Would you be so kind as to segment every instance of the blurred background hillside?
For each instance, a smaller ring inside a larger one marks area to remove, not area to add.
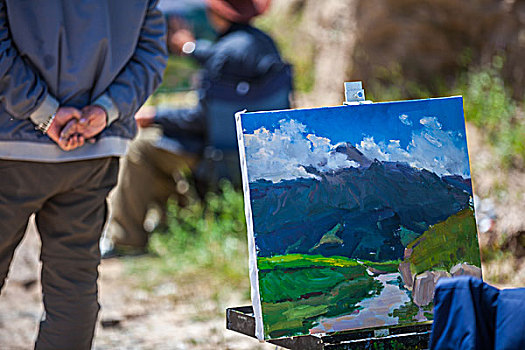
[[[363,81],[369,92],[377,98],[393,87],[397,97],[412,98],[447,93],[457,88],[459,78],[472,70],[489,66],[496,55],[504,57],[505,61],[501,71],[512,97],[523,100],[525,81],[525,2],[521,0],[471,0],[463,1],[441,0],[328,0],[321,2],[313,0],[274,0],[269,14],[258,21],[258,25],[272,33],[277,39],[285,56],[295,64],[298,76],[297,87],[301,92],[311,92],[310,100],[324,105],[340,103],[340,82],[350,79]]]
[[[254,23],[275,38],[284,57],[294,66],[295,80],[294,106],[298,108],[342,104],[344,81],[362,80],[367,98],[373,101],[381,101],[459,95],[463,94],[478,222],[485,277],[488,281],[501,286],[524,286],[525,281],[525,116],[523,112],[525,92],[525,0],[306,0],[273,0],[269,12]],[[188,58],[171,58],[163,86],[151,102],[184,105],[195,103],[196,74],[197,68]],[[211,36],[202,23],[197,25],[205,38]],[[192,15],[198,23],[206,20],[204,16]],[[244,239],[242,229],[237,239]]]
[[[367,98],[376,101],[459,95],[463,94],[476,205],[485,279],[499,285],[525,286],[525,116],[523,111],[525,94],[525,0],[325,0],[274,0],[269,14],[259,20],[258,25],[271,33],[276,38],[285,57],[295,65],[296,107],[303,107],[341,104],[344,81],[362,80]]]

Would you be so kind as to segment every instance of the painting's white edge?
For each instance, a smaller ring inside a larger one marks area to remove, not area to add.
[[[466,117],[464,104],[464,100],[462,95],[452,96],[461,99],[461,104],[463,119],[463,140],[466,146],[467,154],[467,158],[469,166],[470,177],[472,180],[472,167],[470,159],[471,159],[471,152],[468,145],[467,121]],[[477,219],[475,206],[474,203],[474,192],[473,192],[471,197],[472,201],[472,209],[474,214],[475,228],[477,236],[478,248],[479,253],[481,259],[481,248],[478,227],[479,224]],[[481,275],[481,279],[484,280],[483,275],[483,264],[480,265]],[[471,185],[472,188],[472,182]]]
[[[254,312],[255,324],[255,337],[261,341],[264,341],[264,333],[262,313],[261,302],[259,290],[259,284],[256,249],[253,227],[253,220],[250,197],[248,176],[244,140],[241,116],[246,112],[246,110],[235,113],[237,134],[243,187],[245,212],[248,238],[249,264],[249,273],[250,279],[252,304]]]

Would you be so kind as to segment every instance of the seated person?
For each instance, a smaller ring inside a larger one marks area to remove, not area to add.
[[[215,42],[195,41],[192,33],[185,29],[175,30],[168,28],[168,45],[172,54],[181,52],[194,58],[203,68],[202,86],[199,90],[199,104],[193,109],[156,110],[152,108],[140,110],[135,117],[139,128],[139,135],[131,144],[127,155],[123,160],[118,183],[111,201],[111,216],[106,234],[101,243],[102,256],[108,257],[119,251],[126,252],[140,252],[145,250],[151,228],[144,229],[144,222],[149,208],[156,206],[164,214],[166,203],[171,195],[184,194],[188,189],[187,177],[196,173],[211,145],[221,147],[222,140],[236,147],[234,112],[245,109],[254,110],[264,110],[289,108],[288,94],[291,89],[291,75],[289,66],[283,62],[273,40],[266,34],[249,24],[252,19],[266,10],[270,0],[206,0],[206,9],[210,23],[219,36]],[[285,85],[285,98],[277,99],[266,98]],[[235,154],[236,170],[239,171],[238,156]]]

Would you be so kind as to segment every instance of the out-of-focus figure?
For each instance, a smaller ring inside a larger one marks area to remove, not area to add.
[[[143,108],[135,117],[140,129],[138,138],[132,143],[128,155],[124,160],[112,203],[112,217],[105,237],[100,244],[107,258],[117,253],[139,253],[145,250],[150,232],[155,226],[145,221],[149,209],[155,207],[164,215],[167,201],[171,195],[184,196],[189,189],[189,183],[196,183],[201,194],[218,183],[218,179],[225,178],[240,185],[240,173],[234,117],[235,112],[245,109],[251,111],[289,108],[289,96],[292,90],[291,68],[282,59],[272,38],[250,24],[251,20],[265,11],[269,5],[270,0],[206,0],[206,12],[210,23],[218,35],[216,41],[195,40],[193,33],[177,20],[168,19],[168,46],[171,52],[190,56],[201,64],[203,71],[197,107],[189,109],[169,109]]]

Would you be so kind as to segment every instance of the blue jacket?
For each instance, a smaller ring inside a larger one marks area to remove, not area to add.
[[[197,42],[196,47],[192,55],[203,67],[203,77],[199,91],[199,102],[197,107],[190,109],[170,109],[160,110],[154,121],[163,127],[165,135],[178,141],[188,153],[200,153],[208,140],[210,121],[205,118],[215,118],[222,112],[209,105],[212,99],[218,99],[229,102],[229,108],[234,107],[233,112],[228,114],[228,120],[219,120],[219,127],[223,128],[225,134],[232,134],[235,142],[234,112],[248,108],[253,101],[258,109],[278,109],[289,108],[289,105],[267,103],[264,107],[259,101],[277,91],[281,85],[291,85],[291,74],[286,63],[282,60],[274,41],[266,34],[258,29],[246,24],[239,24],[235,23],[213,43],[202,40]]]
[[[462,276],[456,278],[440,279],[436,287],[434,301],[434,317],[430,348],[437,350],[448,350],[461,349],[482,350],[525,349],[525,288],[499,290],[485,283],[481,280],[471,277]]]
[[[32,161],[55,162],[123,155],[126,151],[127,141],[135,135],[136,128],[133,115],[160,83],[167,58],[164,17],[156,7],[157,0],[55,0],[51,1],[31,0],[0,0],[0,158]],[[56,111],[59,106],[72,106],[80,108],[93,103],[104,108],[108,115],[108,126],[97,138],[96,142],[68,152],[62,151],[47,135],[35,130],[35,126],[44,121]]]

